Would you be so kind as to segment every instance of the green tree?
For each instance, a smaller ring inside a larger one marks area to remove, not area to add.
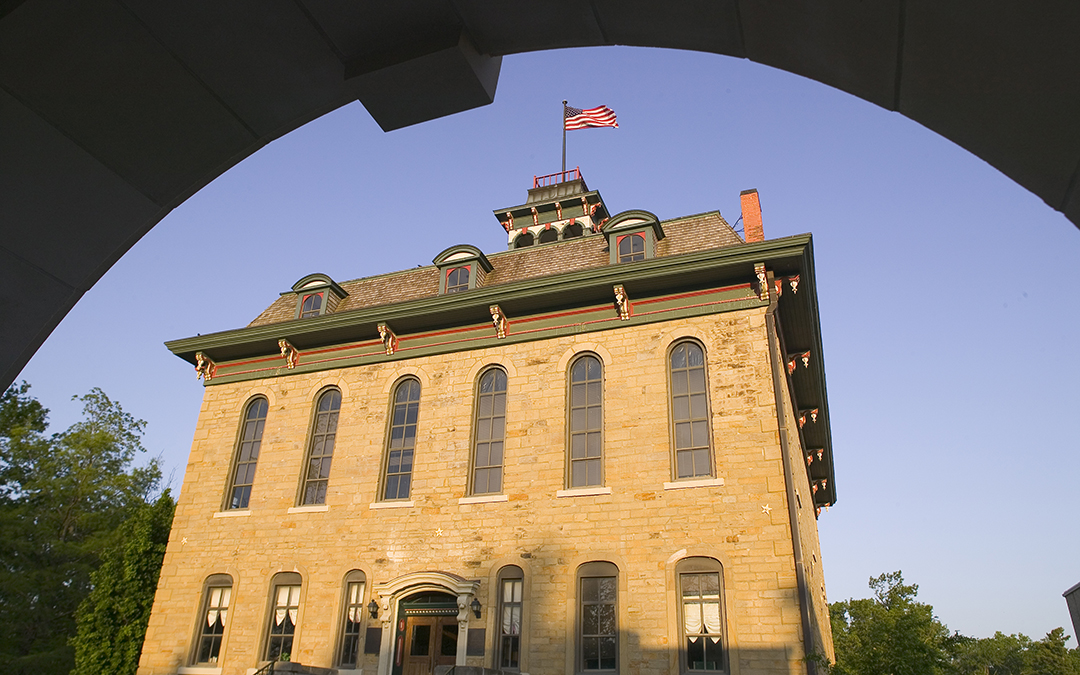
[[[7,673],[41,675],[70,672],[74,662],[69,640],[75,633],[75,610],[90,590],[90,574],[98,565],[100,553],[113,541],[117,527],[144,503],[161,478],[156,460],[143,467],[131,466],[137,455],[144,451],[140,441],[145,422],[135,419],[98,389],[76,399],[83,403],[83,419],[64,432],[45,437],[47,411],[29,395],[25,382],[0,395],[0,654]]]
[[[116,542],[102,553],[102,564],[91,575],[92,590],[79,607],[77,614],[77,636],[71,641],[75,651],[75,667],[71,675],[135,675],[175,510],[175,503],[167,489],[154,504],[143,505],[118,529]]]
[[[831,604],[830,611],[836,656],[836,663],[832,671],[836,675],[937,675],[948,672],[948,657],[955,640],[949,633],[947,628],[934,617],[932,606],[916,601],[918,586],[904,584],[901,571],[871,577],[869,584],[874,593],[872,599],[852,599]]]
[[[952,659],[954,672],[958,675],[1025,675],[1025,654],[1033,642],[1025,635],[1005,635],[999,631],[989,638],[978,639],[974,638],[963,638],[959,640]]]
[[[1022,675],[1080,675],[1080,649],[1068,650],[1065,644],[1069,637],[1064,634],[1064,629],[1060,627],[1054,629],[1042,640],[1032,643],[1026,651],[1025,658],[1025,671]]]

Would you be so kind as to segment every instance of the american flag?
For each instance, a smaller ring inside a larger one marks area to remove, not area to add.
[[[618,128],[615,112],[606,106],[601,106],[585,110],[564,106],[564,127],[567,131],[592,127],[611,127]]]

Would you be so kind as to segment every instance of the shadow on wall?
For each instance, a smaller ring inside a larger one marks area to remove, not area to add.
[[[736,675],[791,675],[795,673],[807,673],[806,665],[796,660],[790,649],[779,647],[740,647],[736,651],[724,650],[724,663],[718,667],[709,664],[706,670],[703,663],[697,669],[709,671],[719,670]],[[693,672],[680,662],[682,657],[678,652],[678,644],[666,649],[644,648],[640,646],[640,634],[628,631],[621,631],[618,638],[619,661],[616,672],[625,675],[677,673]],[[522,672],[531,675],[564,675],[568,672],[585,673],[580,663],[581,655],[576,649],[571,657],[576,665],[571,672],[566,669],[568,659],[565,652],[559,649],[561,645],[552,643],[541,654],[534,651],[530,662]],[[499,675],[505,671],[477,666],[436,666],[433,675]],[[738,663],[730,663],[734,659]]]

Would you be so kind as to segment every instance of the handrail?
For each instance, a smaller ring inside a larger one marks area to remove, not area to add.
[[[541,176],[534,176],[533,188],[546,187],[573,180],[581,180],[581,176],[580,167],[574,169]]]
[[[274,667],[276,663],[276,659],[273,659],[265,666],[256,671],[253,675],[273,675],[275,671]]]

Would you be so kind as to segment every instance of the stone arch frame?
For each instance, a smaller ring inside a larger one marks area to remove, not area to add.
[[[474,474],[476,467],[477,419],[480,409],[479,404],[481,380],[487,373],[498,370],[503,373],[507,381],[505,393],[506,401],[504,412],[503,441],[503,454],[501,484],[501,490],[497,493],[484,492],[480,494],[485,495],[506,494],[507,439],[510,414],[510,384],[514,376],[502,361],[491,361],[471,370],[470,375],[472,379],[472,399],[470,403],[468,459],[467,468],[466,493],[467,497],[479,496],[475,493]]]
[[[338,426],[335,432],[335,452],[342,419],[341,411],[345,406],[347,398],[347,391],[337,379],[327,381],[322,381],[314,389],[313,395],[309,397],[310,405],[310,413],[301,456],[296,493],[294,500],[294,507],[312,506],[304,503],[305,484],[307,480],[310,456],[318,415],[318,406],[323,397],[332,391],[336,390],[342,398],[338,410]],[[317,506],[327,506],[327,501],[325,498],[323,503]],[[329,494],[329,478],[327,490]]]
[[[390,440],[395,404],[394,397],[400,387],[409,381],[416,381],[420,386],[420,397],[417,408],[417,429],[414,441],[412,465],[413,469],[410,475],[409,497],[401,501],[412,499],[414,485],[413,480],[416,467],[416,444],[419,438],[420,430],[420,414],[423,408],[422,404],[424,399],[426,376],[423,380],[413,372],[401,373],[392,379],[385,395],[387,403],[383,435],[381,439],[378,480],[374,502],[385,502],[385,492],[390,452]]]
[[[716,479],[719,475],[719,460],[714,428],[714,419],[712,379],[709,364],[709,348],[707,343],[699,337],[697,331],[676,329],[672,335],[665,335],[661,340],[663,349],[667,419],[669,442],[671,481],[690,480],[705,480]],[[702,350],[704,367],[707,432],[709,443],[709,453],[710,471],[708,475],[679,479],[678,474],[675,432],[671,364],[671,355],[678,346],[689,343],[694,344]]]
[[[485,645],[485,658],[489,660],[492,668],[499,669],[494,660],[498,657],[497,639],[499,639],[498,626],[499,618],[498,612],[501,589],[499,583],[503,570],[511,566],[519,568],[523,574],[523,594],[524,608],[521,627],[521,653],[520,672],[525,673],[529,672],[529,639],[532,623],[530,610],[535,604],[532,600],[533,584],[535,569],[531,558],[523,558],[519,555],[501,557],[491,562],[487,572],[487,606],[491,608],[482,622],[487,630]]]
[[[577,486],[582,489],[595,489],[607,486],[606,470],[607,458],[605,443],[607,436],[607,425],[606,405],[608,364],[599,352],[589,349],[575,349],[573,354],[564,362],[560,358],[561,373],[564,379],[565,398],[564,403],[564,467],[563,488],[569,490],[576,489],[572,482],[572,439],[573,429],[571,421],[571,393],[572,389],[571,370],[578,361],[588,358],[596,359],[600,365],[601,400],[600,405],[601,414],[600,427],[600,480],[599,485]]]
[[[228,577],[230,591],[229,610],[224,624],[224,628],[218,654],[227,654],[231,624],[235,613],[233,609],[235,604],[238,581],[237,570],[230,565],[223,570],[215,567],[203,572],[199,591],[196,600],[194,629],[183,661],[185,665],[197,667],[197,659],[200,646],[201,629],[208,598],[207,593],[214,586],[212,582],[221,581]]]
[[[274,403],[269,394],[269,387],[264,387],[253,393],[244,400],[239,412],[236,434],[233,442],[231,455],[227,470],[220,508],[221,512],[233,510],[230,506],[232,492],[235,485],[235,472],[239,460],[240,448],[247,419],[247,415],[257,400],[261,399],[267,402],[267,413],[263,420],[263,432],[260,436],[260,451],[261,449],[261,442],[266,430],[266,425],[270,417],[271,409]],[[247,506],[235,510],[242,510],[251,508]],[[256,471],[258,464],[256,459]],[[265,392],[260,390],[266,388]]]
[[[394,656],[394,628],[399,618],[398,612],[401,600],[416,593],[429,592],[445,593],[456,597],[458,609],[458,651],[455,659],[456,665],[465,665],[465,655],[470,624],[475,621],[478,628],[483,626],[483,620],[473,617],[470,606],[481,584],[479,579],[468,579],[451,573],[439,571],[419,571],[402,575],[391,580],[373,585],[370,593],[379,606],[378,620],[382,628],[382,640],[377,675],[390,675]]]

